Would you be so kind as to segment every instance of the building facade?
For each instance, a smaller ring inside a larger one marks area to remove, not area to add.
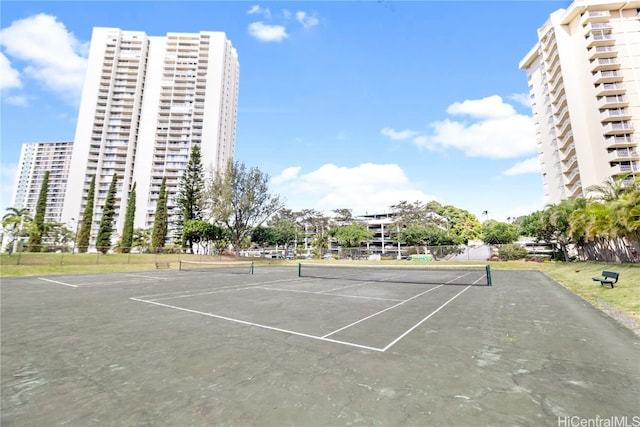
[[[233,159],[238,97],[239,67],[237,52],[223,32],[171,33],[161,37],[148,36],[144,33],[113,28],[94,28],[76,131],[67,191],[62,216],[63,220],[81,217],[87,203],[87,194],[92,176],[96,177],[92,239],[96,234],[112,176],[117,174],[115,232],[122,233],[130,190],[136,182],[136,211],[134,227],[152,228],[161,182],[166,177],[170,231],[175,215],[175,205],[181,176],[189,161],[191,146],[200,145],[203,168],[216,171]]]
[[[62,213],[65,194],[67,188],[73,142],[43,142],[22,144],[11,207],[18,209],[27,209],[31,218],[35,216],[37,203],[45,172],[49,171],[47,202],[47,209],[45,215],[45,222],[62,222]]]
[[[538,42],[522,60],[519,65],[527,74],[545,194],[547,203],[556,203],[567,198],[588,196],[588,187],[628,174],[640,175],[639,139],[640,123],[640,1],[574,1],[567,9],[554,12],[543,26],[538,29]]]

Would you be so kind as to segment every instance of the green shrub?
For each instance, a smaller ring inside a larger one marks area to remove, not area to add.
[[[502,260],[516,260],[525,258],[529,256],[527,249],[518,244],[506,244],[501,246],[499,250],[499,258]]]

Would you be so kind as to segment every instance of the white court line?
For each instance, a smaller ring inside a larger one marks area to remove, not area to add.
[[[227,289],[231,290],[238,289],[236,290],[247,289],[262,286],[262,285],[272,283],[283,283],[293,281],[297,279],[290,279],[288,280],[281,280],[266,282],[262,282],[255,284],[248,283],[246,284],[231,285],[220,287],[210,291],[202,293],[201,290],[196,290],[176,291],[167,293],[153,294],[141,296],[137,296],[136,298],[147,299],[152,299],[156,297],[163,297],[173,295],[175,295],[177,299],[183,296],[179,294],[188,294],[184,296],[194,296],[205,295],[213,293],[217,293],[221,290],[225,290]],[[196,294],[189,294],[192,292],[200,292]],[[169,297],[167,298],[160,298],[163,299],[172,299]]]
[[[405,300],[404,300],[399,303],[389,307],[371,315],[354,322],[341,328],[327,334],[323,336],[323,338],[327,337],[348,328],[373,317],[406,303],[407,302],[419,297],[440,287],[444,285],[439,285]]]
[[[137,282],[129,279],[130,280],[121,280],[106,282],[102,282],[86,283],[78,286],[83,287],[101,287],[122,284],[131,284],[144,283],[148,283],[151,281],[149,280],[145,280]]]
[[[148,301],[136,298],[129,298],[132,300],[165,307],[187,312],[234,322],[242,324],[261,328],[309,338],[324,341],[370,350],[381,352],[385,351],[378,348],[343,341],[335,340],[298,332],[274,327],[241,320],[199,311],[157,302],[153,301]]]
[[[424,318],[419,322],[415,325],[406,331],[401,335],[385,347],[384,346],[383,352],[390,348],[407,335],[427,320],[438,312],[456,298],[471,287],[473,285],[469,285],[464,289],[451,298],[434,311]]]
[[[393,301],[402,301],[404,300],[386,298],[372,297],[353,295],[336,294],[328,293],[325,291],[310,291],[291,289],[268,287],[257,286],[257,288],[265,290],[281,291],[285,292],[304,293],[319,295],[335,296],[347,298],[357,298],[370,300]],[[336,289],[342,289],[341,287]],[[256,288],[255,286],[251,289]]]
[[[135,277],[139,277],[153,279],[166,280],[170,279],[168,277],[154,276],[150,276],[135,274],[131,274],[123,273],[123,275],[128,276]]]
[[[58,281],[48,279],[44,278],[38,277],[38,279],[44,281],[48,282],[62,285],[71,287],[78,288],[79,286],[80,285],[75,285]]]

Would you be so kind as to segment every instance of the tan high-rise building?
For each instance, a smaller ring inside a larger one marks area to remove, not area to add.
[[[175,204],[181,176],[188,163],[192,146],[200,145],[204,170],[217,170],[233,159],[234,151],[238,95],[239,66],[237,53],[223,32],[169,33],[165,36],[148,36],[144,33],[113,28],[94,28],[75,136],[69,180],[62,217],[63,221],[81,217],[87,203],[87,194],[92,175],[96,177],[94,212],[92,220],[92,245],[99,225],[112,176],[117,175],[114,230],[119,235],[123,228],[130,189],[136,182],[136,202],[135,227],[152,228],[162,179],[166,178],[170,230],[176,213]]]
[[[44,218],[46,222],[60,222],[66,190],[68,183],[68,176],[70,165],[71,154],[73,147],[73,142],[44,142],[40,143],[27,143],[22,145],[12,202],[11,206],[17,209],[27,209],[31,218],[35,216],[37,203],[46,170],[50,173],[48,182],[47,207]]]
[[[640,1],[588,1],[574,1],[566,10],[562,9],[551,14],[549,19],[538,31],[538,42],[520,63],[520,68],[527,71],[531,101],[543,178],[546,201],[554,204],[566,198],[587,196],[587,188],[628,173],[640,174],[639,138],[640,128]]]

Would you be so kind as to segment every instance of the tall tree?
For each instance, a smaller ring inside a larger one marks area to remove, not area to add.
[[[135,215],[136,203],[136,183],[134,182],[132,189],[129,195],[127,206],[125,221],[120,245],[123,253],[129,253],[133,242],[133,236]]]
[[[108,252],[111,246],[111,237],[113,233],[113,222],[115,215],[115,199],[117,179],[117,176],[114,172],[107,194],[104,206],[103,207],[102,215],[96,240],[96,249],[104,254]]]
[[[270,227],[258,226],[253,229],[251,233],[251,241],[261,247],[272,244],[275,244],[276,238],[276,233],[274,228]]]
[[[154,250],[164,247],[166,239],[168,227],[167,221],[168,219],[166,185],[166,177],[163,177],[160,188],[154,219],[151,246]]]
[[[37,202],[35,216],[30,228],[28,247],[29,252],[41,251],[42,237],[44,233],[46,208],[47,208],[47,203],[48,187],[50,171],[46,170],[44,175]]]
[[[511,224],[505,222],[501,222],[493,220],[488,220],[483,224],[482,231],[482,240],[488,244],[505,244],[512,243],[518,239],[519,235],[517,228]]]
[[[79,253],[86,253],[90,242],[90,235],[92,226],[94,209],[95,189],[95,182],[96,178],[94,174],[91,179],[88,191],[86,205],[81,220],[80,229],[77,236],[77,241],[76,243]]]
[[[183,224],[189,220],[201,220],[203,215],[204,203],[204,195],[203,191],[204,185],[204,173],[202,163],[200,145],[194,144],[191,148],[190,159],[180,181],[177,202],[177,206],[180,211],[180,216],[181,220],[176,224],[177,232],[181,234],[182,247],[189,247],[192,252],[193,241],[187,238],[182,232]]]
[[[247,168],[242,162],[229,162],[224,170],[218,170],[212,178],[207,192],[208,197],[211,203],[211,214],[215,220],[225,225],[231,234],[235,252],[238,254],[242,243],[250,234],[253,229],[262,224],[271,216],[279,210],[284,207],[278,195],[269,194],[268,185],[269,175],[260,171],[257,167]]]
[[[354,223],[352,224],[339,226],[331,229],[328,233],[331,236],[337,239],[339,245],[343,247],[343,249],[359,247],[362,242],[365,242],[373,238],[373,233],[369,230],[365,224],[359,223]]]
[[[339,209],[335,209],[331,211],[336,215],[333,218],[333,222],[341,226],[345,225],[349,225],[355,221],[353,214],[351,209],[343,208]]]
[[[29,214],[29,210],[26,208],[20,208],[10,207],[5,210],[9,211],[2,217],[2,228],[11,235],[11,242],[8,251],[10,253],[15,250],[14,245],[16,245],[18,237],[24,237],[28,235],[28,226],[32,220]]]
[[[297,214],[299,227],[304,230],[304,249],[308,250],[308,246],[309,242],[313,246],[315,255],[321,257],[325,253],[329,246],[328,232],[329,230],[330,218],[324,215],[322,212],[311,209],[304,209]]]

